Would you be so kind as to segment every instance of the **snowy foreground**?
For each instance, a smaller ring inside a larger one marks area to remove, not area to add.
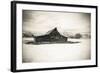
[[[23,51],[22,49],[23,53],[22,51],[23,62],[27,62],[25,63],[32,62],[55,62],[66,61],[81,60],[90,59],[91,54],[89,53],[91,53],[90,40],[91,39],[79,39],[81,40],[75,39],[71,39],[71,41],[76,41],[76,40],[80,42],[81,43],[76,43],[72,44],[68,43],[63,43],[59,44],[61,43],[55,44],[43,44],[39,45],[29,44],[24,44],[23,42]]]

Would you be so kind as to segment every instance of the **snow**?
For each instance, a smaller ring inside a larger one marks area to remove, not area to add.
[[[90,39],[68,39],[71,41],[78,41],[81,43],[71,43],[73,44],[69,43],[60,43],[56,44],[58,43],[54,44],[43,44],[39,45],[31,44],[24,44],[23,42],[23,47],[22,52],[23,62],[55,62],[70,61],[79,60],[83,60],[90,59],[91,57],[91,50],[90,43]]]

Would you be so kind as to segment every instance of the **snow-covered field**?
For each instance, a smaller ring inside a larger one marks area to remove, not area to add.
[[[24,44],[23,42],[23,47],[22,52],[23,62],[56,62],[65,61],[80,60],[90,59],[91,57],[91,50],[90,43],[90,39],[68,39],[71,41],[78,41],[81,43],[71,43],[73,44],[67,43],[63,43],[59,44],[61,43],[55,44],[43,44],[39,45],[29,44]]]

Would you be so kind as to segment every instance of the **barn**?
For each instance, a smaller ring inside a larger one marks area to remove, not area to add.
[[[68,37],[66,37],[62,35],[58,32],[57,28],[52,29],[54,30],[49,31],[49,34],[41,35],[43,36],[38,36],[34,37],[35,39],[35,43],[61,43],[66,42]]]

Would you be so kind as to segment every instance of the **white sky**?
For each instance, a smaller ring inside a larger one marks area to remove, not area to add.
[[[27,31],[32,33],[37,36],[46,34],[47,31],[48,33],[48,31],[53,29],[53,28],[57,27],[57,28],[60,33],[60,34],[64,35],[64,33],[68,32],[75,33],[82,32],[80,33],[85,32],[90,32],[90,21],[91,23],[90,18],[90,14],[86,13],[73,13],[69,12],[71,13],[65,12],[56,12],[40,11],[33,11],[29,10],[31,11],[24,10],[23,13],[23,31]]]

